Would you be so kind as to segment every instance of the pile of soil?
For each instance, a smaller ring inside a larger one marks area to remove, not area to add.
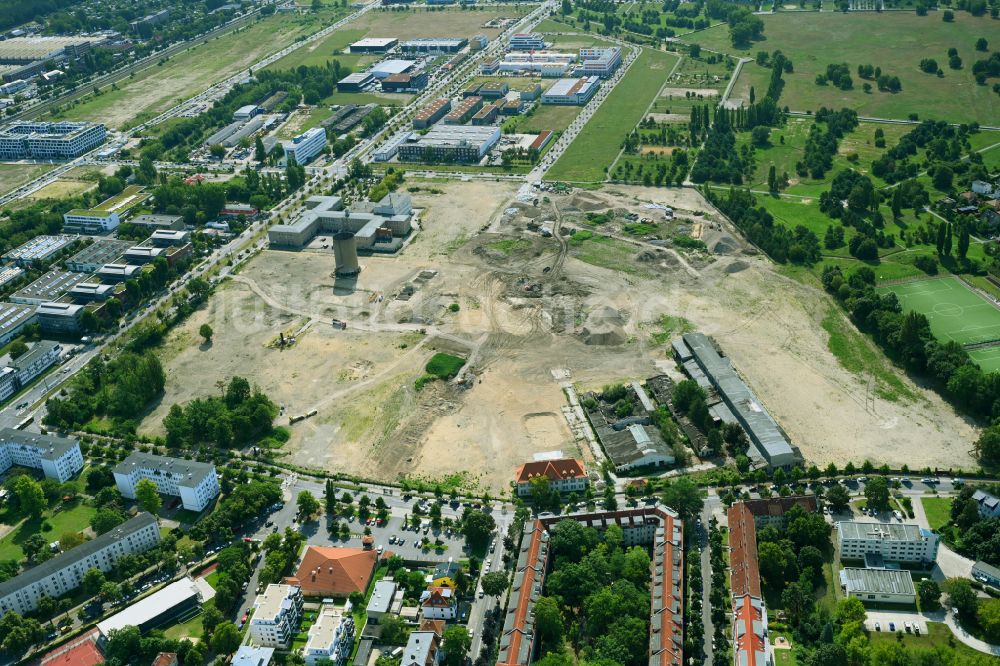
[[[604,306],[595,309],[589,314],[580,336],[586,345],[614,346],[624,344],[626,336],[622,326],[624,322],[620,312],[608,306]]]
[[[725,267],[724,272],[728,274],[733,274],[738,273],[749,268],[749,264],[740,260],[738,260],[731,263]]]

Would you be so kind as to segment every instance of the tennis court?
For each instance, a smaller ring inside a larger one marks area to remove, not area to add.
[[[911,310],[924,314],[929,321],[932,332],[941,340],[953,340],[961,344],[975,344],[1000,340],[1000,309],[955,277],[943,277],[878,288],[880,292],[885,293],[890,291],[896,294],[904,311]],[[1000,362],[999,355],[996,362]]]

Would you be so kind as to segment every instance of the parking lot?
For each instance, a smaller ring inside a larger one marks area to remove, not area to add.
[[[870,632],[892,633],[901,632],[922,635],[928,635],[927,622],[925,618],[915,611],[904,611],[868,611],[864,626]]]

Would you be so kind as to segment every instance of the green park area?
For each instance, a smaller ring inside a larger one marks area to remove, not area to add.
[[[976,17],[964,12],[958,13],[953,22],[943,22],[941,12],[929,12],[927,16],[918,16],[915,12],[855,13],[825,12],[782,12],[764,16],[764,38],[745,49],[733,48],[726,23],[684,37],[685,41],[725,53],[754,58],[757,52],[781,50],[793,63],[795,72],[786,74],[781,104],[795,111],[814,111],[822,107],[855,109],[861,116],[906,119],[915,113],[921,119],[945,119],[951,122],[977,122],[994,125],[1000,114],[1000,99],[988,85],[977,85],[971,70],[973,63],[985,55],[975,50],[975,41],[982,37],[996,41],[997,23],[987,15]],[[901,92],[864,91],[857,73],[858,65],[878,66],[885,74],[900,77]],[[831,84],[817,86],[816,75],[826,72],[827,65],[846,63],[854,79],[853,89],[842,90]],[[920,61],[926,58],[936,59],[944,75],[938,76],[920,71]],[[960,69],[949,68],[949,48],[956,48],[963,64]],[[757,65],[749,62],[741,76],[755,77]]]
[[[650,105],[658,95],[676,61],[676,55],[644,48],[627,73],[596,111],[570,146],[547,173],[547,179],[574,182],[603,182],[606,172],[618,155],[623,139],[642,119]]]
[[[935,336],[942,341],[953,341],[963,344],[980,344],[1000,340],[1000,309],[977,293],[956,277],[950,276],[880,287],[880,291],[895,293],[904,310],[912,310],[925,315]]]
[[[0,561],[5,560],[23,561],[26,557],[22,547],[28,539],[40,533],[48,543],[59,540],[60,536],[68,532],[79,532],[89,527],[90,520],[96,512],[95,508],[79,503],[74,506],[64,508],[61,504],[54,509],[43,512],[42,517],[37,519],[25,518],[14,513],[9,509],[0,514],[0,524],[15,525],[14,529],[0,540]]]

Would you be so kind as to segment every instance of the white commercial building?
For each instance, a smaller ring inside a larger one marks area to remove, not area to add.
[[[846,568],[840,571],[841,586],[848,597],[853,597],[867,603],[915,604],[916,594],[911,575],[908,570],[890,569]]]
[[[270,584],[257,598],[254,604],[255,612],[250,622],[250,636],[256,644],[268,647],[287,649],[296,633],[302,612],[303,598],[300,586]]]
[[[512,50],[539,50],[547,48],[541,33],[520,33],[512,36],[508,47]]]
[[[892,562],[917,563],[930,563],[936,560],[939,541],[939,536],[930,531],[911,524],[877,523],[843,521],[837,523],[842,560],[863,560],[867,554],[880,554],[884,560]]]
[[[295,137],[290,141],[281,142],[285,153],[281,163],[286,166],[290,159],[294,158],[297,164],[302,165],[309,163],[312,159],[322,151],[327,142],[326,131],[323,127],[315,127]]]
[[[16,121],[0,129],[0,159],[11,160],[30,158],[39,159],[73,159],[103,144],[106,138],[106,127],[102,124],[67,122],[50,122]]]
[[[78,440],[21,431],[10,428],[0,429],[0,473],[4,472],[14,464],[41,470],[49,478],[64,482],[76,475],[83,467],[84,463]]]
[[[97,627],[102,637],[107,639],[112,631],[121,630],[128,626],[135,626],[144,632],[163,625],[181,615],[194,612],[202,604],[214,597],[214,589],[203,579],[196,580],[189,577],[185,577],[172,583],[132,604],[120,612],[98,623]]]
[[[158,490],[162,494],[180,497],[184,508],[193,511],[202,511],[219,493],[219,485],[215,466],[212,464],[136,452],[130,455],[114,469],[114,475],[118,489],[125,498],[135,499],[136,484],[142,479],[149,479],[155,482]]]
[[[232,660],[230,666],[268,666],[272,659],[275,650],[272,648],[268,648],[245,645],[239,648]]]
[[[143,552],[156,546],[160,540],[159,525],[151,514],[143,512],[110,531],[34,567],[14,578],[0,584],[0,617],[10,611],[23,614],[36,610],[39,600],[44,596],[57,598],[67,594],[81,585],[85,572],[92,568],[107,572],[124,556]]]
[[[581,62],[576,71],[579,76],[598,76],[602,78],[607,78],[617,70],[621,63],[621,49],[617,47],[593,47],[589,48],[581,48],[579,52]]]
[[[319,660],[330,660],[336,666],[343,666],[352,649],[355,630],[353,619],[348,609],[337,608],[329,605],[323,605],[320,610],[316,622],[308,629],[308,639],[303,651],[304,656],[307,666],[316,666]]]
[[[376,624],[380,621],[381,618],[390,612],[393,604],[397,589],[397,582],[390,580],[381,580],[375,583],[372,595],[368,603],[366,610],[368,620]]]
[[[583,78],[571,78],[561,79],[553,84],[547,91],[542,94],[541,100],[543,104],[572,105],[584,105],[593,97],[600,85],[600,79],[596,75]]]

